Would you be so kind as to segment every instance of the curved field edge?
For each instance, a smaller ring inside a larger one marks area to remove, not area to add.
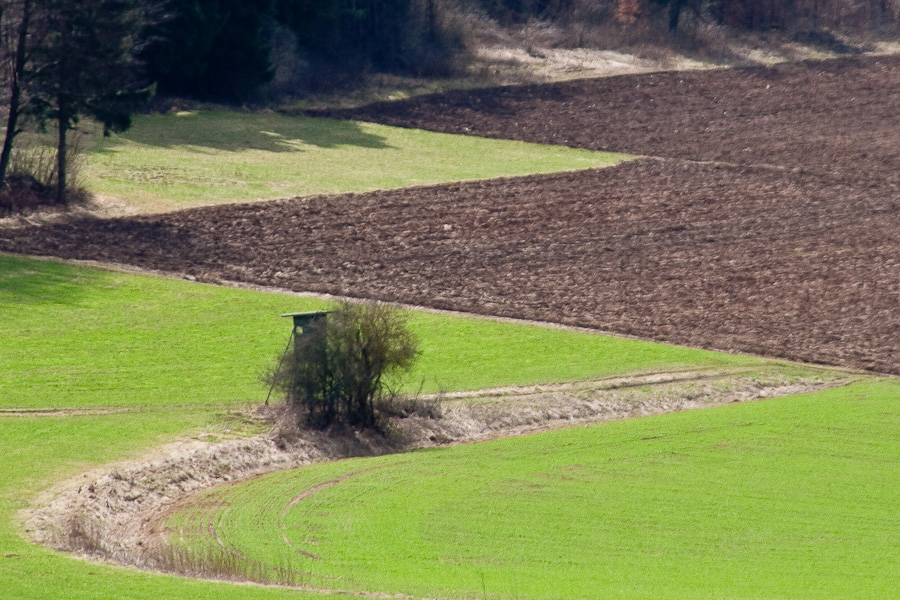
[[[900,83],[900,58],[896,56],[859,56],[830,60],[789,62],[773,65],[699,71],[673,71],[584,79],[555,83],[450,91],[393,102],[380,102],[354,109],[313,111],[317,114],[448,132],[593,149],[610,149],[642,155],[746,165],[765,165],[816,173],[833,180],[854,181],[865,186],[892,184],[896,177],[898,134],[892,122],[898,110],[898,97],[886,91]]]
[[[612,165],[631,158],[624,154],[432,132],[367,123],[265,113],[243,113],[224,111],[200,111],[136,117],[133,127],[123,134],[96,140],[87,156],[80,180],[91,191],[123,206],[120,211],[156,212],[203,205],[252,201],[299,196],[400,188],[408,186],[584,169]]]
[[[325,306],[321,300],[224,288],[179,280],[130,275],[52,261],[0,256],[0,301],[5,315],[0,324],[0,397],[4,411],[0,416],[0,587],[5,597],[20,599],[129,597],[135,599],[216,597],[229,599],[304,597],[300,592],[189,580],[82,561],[24,541],[18,513],[57,483],[109,463],[131,458],[176,438],[223,439],[258,433],[259,425],[246,422],[231,410],[261,402],[267,390],[257,382],[257,371],[280,353],[289,333],[280,313]],[[425,352],[419,371],[438,390],[582,379],[649,368],[745,367],[750,370],[783,363],[560,330],[417,312],[413,323],[422,336]],[[429,362],[428,352],[444,353]]]
[[[279,425],[275,430],[248,438],[174,443],[153,451],[151,455],[58,485],[49,503],[28,511],[25,527],[29,538],[60,550],[80,553],[126,565],[198,577],[296,585],[305,580],[296,570],[268,565],[225,550],[214,560],[209,556],[197,561],[180,549],[167,548],[157,523],[182,502],[194,507],[193,495],[206,489],[266,473],[355,456],[374,456],[513,436],[568,427],[806,393],[849,384],[859,377],[831,370],[801,376],[773,366],[764,372],[736,370],[638,375],[593,382],[469,392],[429,399],[429,415],[415,412],[404,417],[389,417],[382,434],[371,432],[334,436],[315,431],[296,431]],[[261,409],[245,417],[265,423],[280,412]],[[202,528],[222,546],[208,523]]]
[[[21,536],[18,512],[51,482],[75,476],[85,469],[142,452],[177,436],[214,427],[222,430],[223,415],[216,409],[170,408],[129,412],[112,415],[72,416],[68,418],[0,416],[0,583],[3,598],[19,600],[45,600],[49,598],[64,598],[76,600],[98,600],[112,598],[127,598],[135,600],[216,598],[237,600],[304,597],[296,592],[237,587],[141,572],[84,561],[25,541]]]
[[[638,159],[612,168],[388,191],[203,208],[155,216],[0,230],[0,248],[13,252],[122,263],[200,278],[386,300],[475,313],[566,323],[712,349],[732,349],[788,359],[821,362],[900,375],[900,243],[896,197],[890,189],[845,185],[811,174]]]
[[[0,333],[0,409],[26,409],[261,403],[267,395],[259,376],[283,350],[291,328],[282,313],[326,308],[331,303],[319,298],[258,292],[149,276],[138,276],[62,263],[0,255],[0,303],[4,312]],[[642,371],[742,367],[752,368],[781,363],[748,356],[724,354],[563,329],[494,321],[479,318],[415,311],[410,313],[410,326],[421,339],[421,356],[416,370],[405,379],[405,389],[430,393],[594,379]]]
[[[470,445],[368,459],[354,459],[272,474],[200,494],[188,509],[172,516],[168,523],[180,552],[215,561],[253,563],[259,572],[279,570],[293,576],[296,584],[359,592],[427,597],[550,598],[760,598],[882,598],[892,595],[900,556],[896,543],[900,520],[893,509],[900,487],[895,475],[900,464],[896,430],[900,422],[900,384],[892,380],[874,380],[812,394],[565,430]]]

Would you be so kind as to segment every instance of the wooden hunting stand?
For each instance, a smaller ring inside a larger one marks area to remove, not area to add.
[[[303,337],[309,335],[317,329],[326,325],[327,321],[327,316],[330,311],[313,311],[309,312],[286,313],[279,316],[284,317],[291,317],[293,325],[286,348],[281,357],[276,372],[280,369],[292,341],[294,342],[295,348]],[[265,404],[268,405],[270,396],[274,386],[274,380],[266,397]]]
[[[325,326],[327,320],[327,316],[330,311],[314,311],[310,312],[302,312],[281,314],[281,317],[291,317],[293,321],[293,327],[291,336],[296,343],[303,335],[308,335],[320,327]]]

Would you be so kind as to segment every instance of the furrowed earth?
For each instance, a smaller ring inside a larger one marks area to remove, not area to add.
[[[900,58],[893,56],[838,59],[715,71],[669,72],[432,95],[401,102],[375,104],[355,110],[323,111],[315,114],[440,131],[672,158],[801,169],[832,181],[878,186],[897,183],[900,152],[896,123],[900,98],[888,91],[900,84]]]
[[[459,92],[330,115],[434,129],[658,156],[599,170],[209,208],[129,219],[96,220],[0,231],[0,251],[119,263],[204,278],[402,302],[440,308],[585,326],[690,345],[900,373],[900,154],[900,128],[896,127],[900,96],[889,92],[900,84],[900,58],[871,57],[765,68],[629,76],[546,85]]]

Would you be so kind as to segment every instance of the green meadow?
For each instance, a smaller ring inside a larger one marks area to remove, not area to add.
[[[88,562],[31,544],[24,539],[19,511],[38,501],[54,483],[100,465],[132,457],[175,438],[223,438],[257,433],[259,427],[247,424],[236,411],[263,402],[266,391],[257,374],[282,351],[290,329],[279,313],[325,307],[321,300],[217,287],[180,280],[124,274],[55,262],[0,256],[0,365],[0,546],[0,589],[4,598],[240,598],[304,598],[297,590],[199,581]],[[655,370],[719,368],[766,372],[783,364],[745,356],[734,356],[564,330],[423,312],[412,314],[411,325],[422,339],[422,361],[407,385],[434,390],[457,390],[530,383],[571,381]],[[411,473],[421,472],[423,485],[434,486],[435,459],[448,467],[448,482],[476,476],[452,469],[481,468],[460,456],[497,456],[495,469],[471,480],[477,488],[460,487],[457,496],[471,489],[484,490],[499,468],[508,468],[506,479],[518,479],[525,463],[557,450],[553,436],[521,438],[500,443],[499,448],[524,443],[522,454],[498,455],[495,446],[478,445],[381,459],[406,461]],[[397,567],[385,572],[384,579],[366,580],[365,589],[398,589],[407,585],[390,573],[407,572],[410,590],[443,589],[449,598],[469,595],[471,566],[459,565],[461,579],[443,580],[444,575],[424,576],[412,556],[390,558]],[[456,531],[454,544],[481,552],[486,543],[477,531]],[[515,511],[515,502],[532,502],[532,496],[512,494],[520,486],[510,484],[503,512]],[[333,469],[353,468],[352,461],[309,470],[309,482]],[[472,520],[491,518],[475,505],[460,503],[460,510]],[[883,396],[881,408],[889,413],[891,387],[871,387]],[[608,435],[603,426],[594,430],[591,445],[600,448]],[[872,450],[869,460],[881,465],[880,445],[863,446]],[[405,507],[391,519],[400,524],[411,514]],[[633,478],[651,467],[634,463]],[[509,582],[495,586],[493,592],[509,593]],[[560,466],[577,455],[553,458]],[[875,444],[878,429],[862,442]],[[407,502],[402,497],[384,498],[385,502]],[[496,564],[486,555],[474,561]],[[498,551],[511,543],[500,537]],[[357,567],[336,562],[338,570]],[[386,556],[370,558],[375,566]],[[510,558],[500,553],[497,565]],[[449,515],[438,519],[450,526]]]
[[[239,290],[172,279],[142,277],[42,261],[0,256],[0,301],[5,317],[0,325],[0,363],[6,367],[0,374],[0,408],[26,408],[108,407],[258,403],[267,395],[258,378],[283,350],[290,332],[290,322],[279,314],[327,308],[330,304],[319,299]],[[403,381],[411,391],[437,392],[592,379],[635,371],[723,367],[758,367],[771,361],[530,325],[519,325],[419,311],[411,315],[410,326],[421,339],[422,353],[417,369]]]
[[[629,158],[625,155],[438,133],[366,123],[281,115],[276,113],[239,113],[226,110],[138,116],[129,131],[92,142],[79,181],[94,193],[121,199],[140,211],[161,211],[208,204],[251,201],[316,194],[368,191],[444,182],[552,172],[608,166]]]
[[[354,459],[277,473],[203,493],[168,521],[172,536],[181,547],[209,560],[226,551],[259,571],[261,564],[288,570],[298,584],[389,595],[406,593],[414,597],[576,599],[611,598],[679,600],[709,598],[888,598],[896,594],[900,525],[896,504],[900,491],[900,385],[882,380],[814,394],[571,429],[492,442],[369,459]]]

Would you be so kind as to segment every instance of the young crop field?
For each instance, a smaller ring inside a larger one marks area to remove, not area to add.
[[[898,497],[900,383],[882,373],[900,374],[900,239],[896,196],[900,138],[895,127],[900,60],[884,56],[730,71],[644,75],[550,85],[456,92],[327,115],[354,121],[221,111],[141,116],[132,131],[92,147],[81,181],[129,211],[161,214],[0,228],[0,266],[0,597],[19,599],[231,599],[363,597],[522,599],[665,598],[880,599],[893,596],[900,567]],[[262,376],[283,351],[291,328],[283,313],[329,308],[335,299],[315,294],[402,302],[423,351],[414,371],[393,386],[425,396],[446,412],[416,435],[396,416],[390,430],[415,451],[389,455],[361,434],[337,450],[311,434],[290,447],[261,406],[268,391]],[[79,258],[160,271],[164,276],[65,262]],[[242,470],[228,471],[235,450],[262,457]],[[119,525],[134,545],[104,546]]]
[[[290,330],[280,313],[325,307],[328,303],[311,298],[233,289],[180,280],[141,276],[23,258],[0,257],[0,291],[5,318],[0,328],[0,360],[5,366],[0,383],[0,423],[3,463],[0,585],[11,598],[106,598],[112,595],[151,599],[161,593],[171,598],[216,597],[234,598],[281,597],[285,592],[193,582],[82,562],[27,543],[19,535],[22,517],[17,514],[50,484],[98,465],[133,456],[174,438],[227,439],[258,433],[260,425],[247,424],[236,411],[262,402],[267,391],[257,377],[262,368],[277,357]],[[413,383],[434,390],[453,390],[589,379],[656,370],[740,368],[762,374],[775,363],[750,357],[727,355],[558,329],[420,312],[414,314],[410,323],[422,340],[423,356]]]
[[[896,539],[900,518],[893,509],[899,490],[895,474],[900,465],[896,431],[900,423],[896,383],[879,382],[810,395],[675,414],[439,450],[369,459],[356,459],[272,474],[191,497],[165,524],[169,534],[186,553],[212,565],[230,556],[232,570],[280,575],[292,583],[332,589],[423,597],[498,598],[596,598],[599,593],[621,598],[882,598],[892,595],[896,582],[887,576],[900,562]]]
[[[209,404],[260,403],[266,396],[259,377],[283,350],[290,332],[289,320],[278,317],[284,313],[327,308],[333,304],[316,298],[246,291],[179,280],[136,276],[56,263],[0,256],[0,293],[5,316],[0,361],[6,367],[0,375],[0,409],[49,409]],[[593,379],[634,372],[737,367],[759,367],[771,361],[537,326],[515,325],[480,319],[421,312],[412,315],[410,327],[422,340],[422,356],[416,371],[407,376],[407,386],[429,393]]]

